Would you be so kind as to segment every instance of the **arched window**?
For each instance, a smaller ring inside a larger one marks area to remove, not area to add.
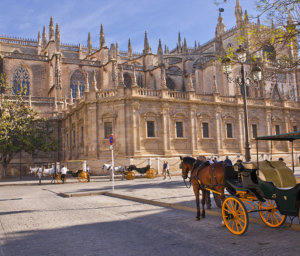
[[[71,79],[71,83],[72,97],[75,98],[77,97],[78,84],[79,82],[79,92],[80,97],[82,96],[85,89],[85,78],[82,72],[78,70],[77,70],[72,74]]]
[[[25,94],[28,95],[29,95],[30,85],[30,78],[28,70],[22,66],[19,66],[15,71],[13,77],[13,90],[14,94],[17,94],[21,89],[26,88]]]
[[[175,86],[176,87],[174,82],[171,78],[167,77],[166,82],[167,87],[171,90],[175,90]]]
[[[132,83],[132,80],[130,74],[126,73],[124,75],[124,83],[127,88],[130,88]]]

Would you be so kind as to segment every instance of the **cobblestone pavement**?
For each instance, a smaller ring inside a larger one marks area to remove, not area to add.
[[[97,255],[114,256],[123,255],[127,256],[142,255],[253,255],[300,255],[300,249],[299,242],[300,232],[285,228],[271,229],[262,224],[250,223],[247,233],[242,236],[234,236],[225,228],[220,227],[221,218],[210,215],[198,222],[194,221],[195,213],[124,200],[103,195],[63,198],[57,194],[62,193],[75,193],[105,191],[112,192],[111,181],[95,178],[89,183],[73,183],[51,185],[45,182],[42,186],[35,185],[1,186],[0,201],[0,256],[17,255]],[[193,191],[185,187],[180,177],[173,177],[172,180],[152,179],[137,179],[130,181],[115,181],[115,193],[195,207]]]

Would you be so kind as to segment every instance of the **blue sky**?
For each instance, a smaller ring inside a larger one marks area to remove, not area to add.
[[[87,45],[87,40],[88,32],[91,32],[92,41],[93,47],[99,47],[99,37],[100,25],[103,23],[107,46],[118,41],[120,50],[127,50],[128,38],[131,38],[133,51],[138,52],[142,51],[145,29],[148,33],[148,36],[153,52],[157,52],[158,39],[162,39],[162,45],[167,44],[170,50],[176,47],[179,30],[182,38],[186,37],[189,46],[194,46],[195,39],[202,44],[213,38],[218,16],[218,8],[221,7],[225,9],[223,16],[227,30],[235,25],[234,8],[236,0],[231,0],[227,3],[216,6],[213,0],[103,0],[0,0],[0,4],[2,11],[0,17],[0,35],[6,35],[29,38],[37,38],[38,31],[42,31],[44,24],[48,32],[48,28],[50,16],[53,16],[55,24],[59,23],[61,34],[61,41],[64,43],[79,44]],[[255,0],[239,0],[244,11],[246,8],[249,14],[255,14]]]

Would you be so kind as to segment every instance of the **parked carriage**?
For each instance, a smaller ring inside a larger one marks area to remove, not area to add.
[[[249,221],[247,213],[258,212],[263,222],[268,226],[274,228],[278,227],[285,223],[288,215],[292,222],[294,218],[298,216],[300,220],[300,182],[298,185],[292,171],[287,167],[283,161],[265,161],[248,163],[237,165],[235,171],[232,166],[225,167],[225,175],[226,187],[231,195],[224,200],[222,207],[222,214],[223,220],[226,226],[232,234],[241,235],[247,231]],[[300,138],[300,132],[295,132],[274,136],[270,136],[258,137],[257,140],[272,140],[281,141],[285,140],[293,142],[295,140]],[[250,205],[250,210],[245,207]],[[293,169],[294,171],[294,162]]]
[[[38,175],[40,172],[41,177],[51,177],[51,183],[55,183],[55,181],[60,184],[62,184],[63,183],[62,178],[60,173],[57,173],[55,166],[53,163],[51,168],[46,168],[46,166],[36,167],[29,167],[30,171],[30,173],[37,177],[40,175]],[[66,176],[64,180],[66,183]]]
[[[193,163],[196,160],[190,157],[181,158],[181,165],[183,177],[185,180],[189,171],[194,172],[191,175],[190,181],[193,185],[196,198],[197,208],[197,214],[196,219],[200,219],[199,196],[199,189],[203,191],[208,190],[220,195],[223,201],[222,206],[222,217],[225,225],[232,234],[239,235],[244,234],[247,230],[249,222],[248,213],[258,212],[260,217],[265,224],[272,228],[279,227],[285,223],[288,216],[292,223],[295,217],[300,217],[300,182],[298,185],[293,173],[294,169],[293,148],[292,153],[293,171],[287,167],[283,161],[262,161],[243,163],[233,166],[223,166],[224,171],[220,173],[220,168],[218,168],[218,173],[216,173],[216,166],[205,166],[201,169],[195,170]],[[289,141],[293,143],[294,140],[300,139],[300,131],[296,132],[272,136],[258,137],[256,141],[265,140]],[[205,217],[204,200],[202,200],[202,217]],[[224,187],[229,193],[229,195],[224,195]],[[211,183],[204,183],[205,179]],[[205,200],[205,193],[202,194]]]
[[[130,165],[127,169],[126,171],[125,178],[129,180],[131,180],[135,178],[136,174],[140,174],[145,176],[147,178],[154,178],[158,176],[158,171],[155,169],[150,167],[150,165],[148,165],[142,168],[138,168],[134,165]]]

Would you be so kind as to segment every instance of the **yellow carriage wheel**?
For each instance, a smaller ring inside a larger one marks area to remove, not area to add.
[[[157,170],[153,168],[151,168],[147,170],[146,175],[147,178],[155,178],[157,175]]]
[[[228,230],[232,233],[236,235],[240,235],[244,234],[247,230],[249,222],[248,213],[242,201],[239,199],[235,197],[227,197],[223,203],[222,208],[222,217],[225,224]]]
[[[132,171],[128,171],[126,174],[125,178],[128,180],[133,180],[135,177],[135,173]]]
[[[277,206],[275,200],[267,200],[264,202],[259,202],[259,213],[262,220],[267,226],[274,228],[279,227],[283,224],[285,223],[287,215],[282,215],[277,208]]]
[[[81,182],[88,182],[88,177],[87,172],[80,172],[78,175],[78,181]]]
[[[60,184],[62,184],[62,177],[61,179],[62,174],[58,174],[56,177],[56,181]],[[66,181],[66,176],[65,178],[65,183]]]

